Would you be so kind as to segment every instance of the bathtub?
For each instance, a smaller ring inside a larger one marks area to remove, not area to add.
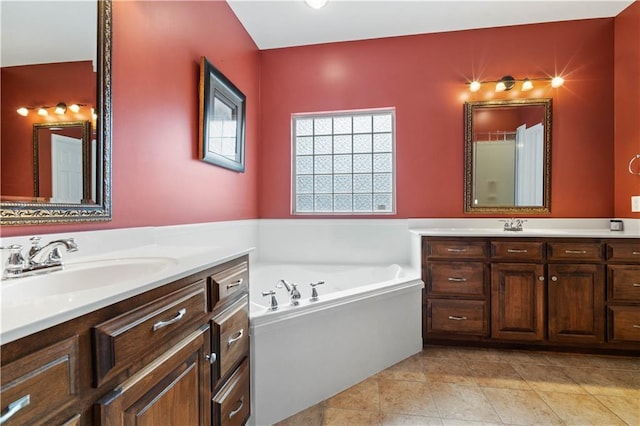
[[[251,267],[250,295],[252,391],[254,404],[250,424],[261,425],[273,424],[321,401],[420,351],[422,347],[421,326],[422,292],[423,284],[418,270],[396,264],[387,266],[363,265],[269,264],[260,262]],[[291,307],[287,290],[277,285],[281,279],[297,284],[301,295],[299,305]],[[263,297],[261,293],[275,290],[279,309],[269,311],[270,297]],[[325,281],[317,287],[318,300],[311,302],[311,282]]]

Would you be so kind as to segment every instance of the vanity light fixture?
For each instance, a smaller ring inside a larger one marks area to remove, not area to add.
[[[81,106],[89,106],[85,104],[74,104],[68,105],[64,102],[59,102],[54,107],[50,106],[32,107],[21,107],[16,110],[17,113],[22,116],[28,116],[30,110],[35,110],[39,116],[48,116],[49,112],[48,109],[54,108],[54,113],[60,115],[64,115],[66,112],[68,110],[74,113],[78,113]]]
[[[318,10],[316,9],[320,9],[325,6],[328,2],[328,0],[304,0],[307,5],[312,8]]]
[[[496,84],[495,88],[495,92],[509,91],[515,87],[516,83],[521,83],[521,91],[527,91],[532,90],[534,86],[533,81],[550,81],[553,88],[557,88],[563,85],[564,81],[562,77],[558,76],[551,78],[531,78],[526,77],[522,79],[517,79],[510,75],[504,75],[501,79],[484,81],[474,80],[465,84],[469,85],[470,92],[477,92],[483,84],[494,83]]]

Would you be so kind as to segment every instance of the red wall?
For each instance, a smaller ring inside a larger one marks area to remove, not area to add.
[[[261,167],[259,180],[260,218],[290,218],[290,117],[292,113],[396,106],[397,217],[463,217],[463,101],[503,97],[553,97],[551,217],[610,217],[613,213],[613,19],[597,19],[422,35],[310,46],[262,51],[261,88]],[[531,92],[519,93],[517,89],[494,96],[492,87],[484,88],[472,95],[464,83],[474,78],[494,80],[508,74],[521,78],[543,77],[557,72],[565,76],[566,84],[558,90],[539,82]]]
[[[91,107],[95,106],[96,78],[90,61],[75,62],[6,67],[1,68],[2,98],[0,103],[2,107],[0,136],[2,141],[1,180],[0,193],[5,196],[21,196],[26,197],[34,195],[33,162],[33,124],[87,120],[91,120]],[[30,110],[28,116],[24,117],[17,114],[16,110],[21,107],[55,106],[59,102],[85,104],[77,114],[68,110],[63,117],[53,113],[53,108],[48,109],[49,115],[45,117],[37,115],[36,110]]]
[[[225,1],[183,1],[179,2],[114,1],[113,8],[112,97],[113,146],[112,151],[112,222],[50,226],[2,227],[3,236],[103,229],[257,218],[258,120],[259,56],[257,48]],[[200,161],[198,155],[198,98],[199,64],[201,54],[205,56],[247,95],[246,126],[246,172],[241,174]]]
[[[615,146],[615,216],[623,218],[640,218],[640,213],[631,213],[631,196],[640,196],[640,176],[630,174],[628,170],[628,164],[631,158],[640,153],[640,1],[636,1],[615,18],[615,96],[614,107],[616,112],[614,136]],[[640,171],[640,158],[633,163],[635,171]]]

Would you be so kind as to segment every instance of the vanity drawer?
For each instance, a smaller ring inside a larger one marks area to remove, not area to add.
[[[209,309],[213,310],[219,306],[222,306],[225,301],[229,300],[235,295],[239,294],[244,291],[248,291],[249,276],[248,261],[246,259],[239,263],[228,264],[220,270],[209,277]]]
[[[579,242],[573,243],[568,243],[552,242],[547,244],[548,250],[548,259],[551,261],[567,260],[576,261],[601,261],[603,257],[602,245],[599,243],[583,243]]]
[[[1,411],[3,415],[8,413],[10,404],[14,407],[13,413],[2,425],[45,424],[63,410],[76,401],[79,390],[78,337],[74,336],[60,342],[30,354],[9,364],[1,366],[0,372],[2,381],[1,390]]]
[[[640,342],[640,306],[609,306],[609,341],[618,342]]]
[[[622,265],[609,265],[607,268],[608,273],[609,295],[609,301],[625,301],[640,302],[640,266]]]
[[[484,281],[485,269],[484,264],[479,262],[430,262],[427,266],[427,295],[432,296],[485,296],[485,291]]]
[[[619,242],[621,243],[615,242],[617,243],[607,243],[607,259],[613,261],[621,261],[635,263],[640,263],[640,242]]]
[[[482,259],[486,257],[486,245],[485,241],[469,241],[439,240],[426,240],[425,246],[425,250],[427,258],[432,259],[444,258],[451,259],[459,258],[474,259]]]
[[[491,253],[492,259],[499,260],[516,260],[521,261],[525,260],[538,261],[542,260],[544,255],[544,242],[538,241],[491,241]]]
[[[94,375],[95,383],[99,385],[120,372],[136,363],[140,366],[141,359],[155,350],[160,350],[161,346],[166,347],[193,331],[191,326],[202,322],[206,312],[206,304],[205,281],[203,279],[197,282],[142,306],[93,327],[95,367]]]
[[[213,412],[212,425],[244,425],[250,414],[250,384],[249,365],[248,360],[245,360],[220,390],[216,394],[212,400]]]
[[[482,336],[488,336],[488,321],[487,302],[475,300],[456,300],[430,299],[427,304],[427,333],[443,333]]]
[[[243,297],[221,313],[212,319],[212,352],[216,354],[217,358],[212,369],[212,385],[214,390],[221,380],[225,378],[232,370],[244,357],[248,355],[249,347],[249,326],[248,303],[248,295],[243,296]]]

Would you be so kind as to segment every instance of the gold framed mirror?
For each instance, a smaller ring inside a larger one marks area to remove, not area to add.
[[[2,183],[0,187],[0,225],[23,225],[102,221],[111,220],[111,60],[112,0],[100,0],[95,2],[2,2],[3,23],[7,20],[16,24],[12,27],[3,27],[2,160]],[[66,127],[70,122],[79,129],[83,143],[82,154],[82,178],[80,183],[82,198],[77,202],[43,193],[40,183],[39,155],[38,146],[31,143],[38,129]],[[41,30],[67,28],[82,32],[83,36],[76,35],[80,50],[70,43],[59,43],[57,38],[46,37],[67,50],[55,51],[43,41],[40,51],[28,51],[19,44],[25,33],[25,23],[36,22]],[[12,49],[22,56],[14,62],[5,60]],[[36,81],[32,88],[24,81]]]
[[[542,99],[521,99],[466,102],[464,106],[464,213],[507,214],[550,214],[551,150],[552,103],[550,98]]]

